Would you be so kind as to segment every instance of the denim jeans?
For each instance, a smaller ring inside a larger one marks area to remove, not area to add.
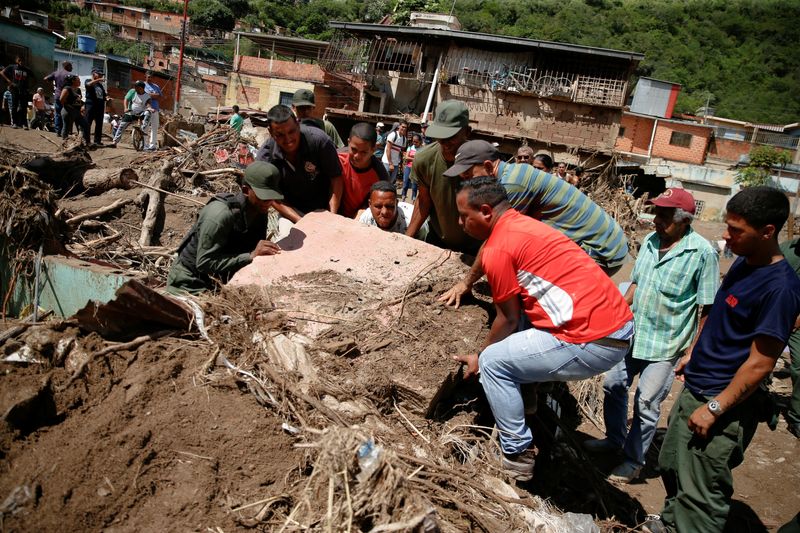
[[[532,440],[531,430],[525,421],[523,400],[520,391],[520,384],[554,381],[568,381],[585,379],[607,371],[623,359],[628,348],[615,348],[592,343],[582,344],[571,344],[555,337],[547,332],[531,328],[513,334],[502,340],[489,346],[479,356],[480,380],[500,432],[500,442],[503,452],[507,454],[521,453],[530,447]],[[630,323],[619,330],[631,330]]]
[[[411,167],[406,165],[404,168],[403,180],[402,193],[402,200],[405,200],[406,195],[409,188],[412,190],[412,202],[414,202],[416,198],[418,190],[418,185],[410,179]]]
[[[389,176],[389,182],[393,184],[395,183],[399,166],[400,165],[395,165],[394,170],[395,171],[390,171],[390,165],[387,163],[383,163],[384,167],[386,171]]]
[[[606,435],[609,440],[623,449],[626,462],[640,466],[644,466],[647,451],[654,437],[660,414],[660,405],[670,391],[674,378],[674,369],[679,357],[664,361],[647,361],[633,358],[629,352],[621,362],[608,371],[603,382],[604,396],[604,420],[606,428]],[[628,392],[634,378],[638,373],[639,381],[635,394],[633,417],[630,430],[627,429]]]
[[[55,131],[60,137],[63,124],[61,112],[63,107],[58,97],[58,94],[56,94],[54,104],[54,123]]]

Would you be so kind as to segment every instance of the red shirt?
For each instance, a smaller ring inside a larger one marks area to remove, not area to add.
[[[612,281],[588,255],[569,238],[541,222],[509,208],[496,223],[482,253],[482,265],[491,286],[494,302],[501,303],[520,294],[523,308],[533,326],[569,343],[587,343],[604,337],[617,330],[634,317],[620,292]]]
[[[360,208],[366,207],[369,193],[372,185],[381,179],[388,180],[388,175],[382,177],[376,167],[378,165],[385,175],[385,170],[379,162],[375,164],[377,160],[374,157],[370,168],[363,170],[355,169],[350,162],[348,152],[339,152],[338,155],[342,169],[342,176],[344,187],[339,213],[345,217],[354,218]]]

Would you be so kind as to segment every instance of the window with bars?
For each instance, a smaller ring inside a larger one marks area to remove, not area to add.
[[[685,147],[687,148],[691,146],[692,136],[691,134],[681,132],[673,131],[671,134],[669,144],[674,146]]]
[[[703,211],[705,203],[705,201],[695,199],[694,204],[695,202],[695,215],[694,213],[695,218],[699,218],[701,215]]]
[[[279,97],[279,103],[280,105],[284,105],[288,107],[292,106],[293,93],[289,92],[285,92],[281,91]]]

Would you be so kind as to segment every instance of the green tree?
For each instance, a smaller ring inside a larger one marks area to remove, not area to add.
[[[226,31],[232,30],[235,24],[235,17],[233,12],[225,5],[217,0],[193,0],[189,5],[191,23],[197,26]]]
[[[791,156],[789,152],[781,149],[770,146],[757,146],[751,150],[749,164],[738,171],[735,181],[744,187],[767,185],[773,184],[770,177],[772,168],[776,166],[782,167],[791,162]]]

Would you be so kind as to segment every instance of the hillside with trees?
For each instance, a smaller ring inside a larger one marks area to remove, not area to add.
[[[329,20],[377,22],[389,14],[395,23],[405,24],[411,11],[451,12],[459,18],[465,30],[642,52],[645,58],[636,74],[679,83],[683,86],[676,108],[678,112],[693,113],[708,104],[720,116],[755,122],[786,124],[800,120],[800,0],[409,0],[191,0],[189,5],[193,25],[229,30],[237,18],[248,27],[284,28],[292,35],[324,40],[332,37]],[[122,3],[149,7],[180,6],[163,0],[129,0]],[[66,3],[35,0],[43,10]],[[61,10],[65,19],[76,15],[70,10]]]

